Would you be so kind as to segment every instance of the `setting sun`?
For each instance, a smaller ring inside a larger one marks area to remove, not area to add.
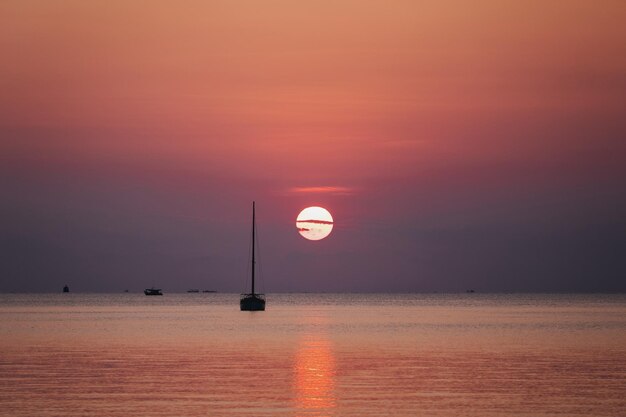
[[[329,211],[321,207],[314,206],[303,209],[297,217],[296,226],[300,234],[305,238],[309,240],[320,240],[325,238],[331,233],[333,226],[333,219]]]

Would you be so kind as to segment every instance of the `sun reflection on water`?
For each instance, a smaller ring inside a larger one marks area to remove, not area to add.
[[[309,337],[301,340],[294,362],[294,387],[296,395],[296,407],[302,412],[298,415],[315,416],[327,416],[332,415],[332,410],[336,407],[335,386],[336,367],[334,354],[331,342],[323,337]]]

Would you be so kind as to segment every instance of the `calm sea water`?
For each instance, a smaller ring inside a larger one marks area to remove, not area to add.
[[[162,297],[147,297],[142,294],[72,294],[0,295],[0,416],[30,416],[420,416],[626,416],[626,295],[511,295],[269,294],[267,312],[239,312],[237,294],[167,294]]]

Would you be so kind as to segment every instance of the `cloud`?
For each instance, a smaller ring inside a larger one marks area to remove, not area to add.
[[[332,225],[333,223],[332,221],[318,220],[308,219],[310,220],[297,220],[297,223],[305,223],[322,224],[327,224]]]
[[[339,186],[314,186],[310,187],[292,187],[288,189],[288,193],[295,194],[315,194],[313,193],[322,194],[332,194],[349,195],[354,193],[354,189],[349,187]]]

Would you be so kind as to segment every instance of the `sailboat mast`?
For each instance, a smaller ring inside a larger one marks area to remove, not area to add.
[[[251,278],[252,284],[252,294],[255,294],[255,203],[253,200],[253,206],[252,227],[252,280]]]

